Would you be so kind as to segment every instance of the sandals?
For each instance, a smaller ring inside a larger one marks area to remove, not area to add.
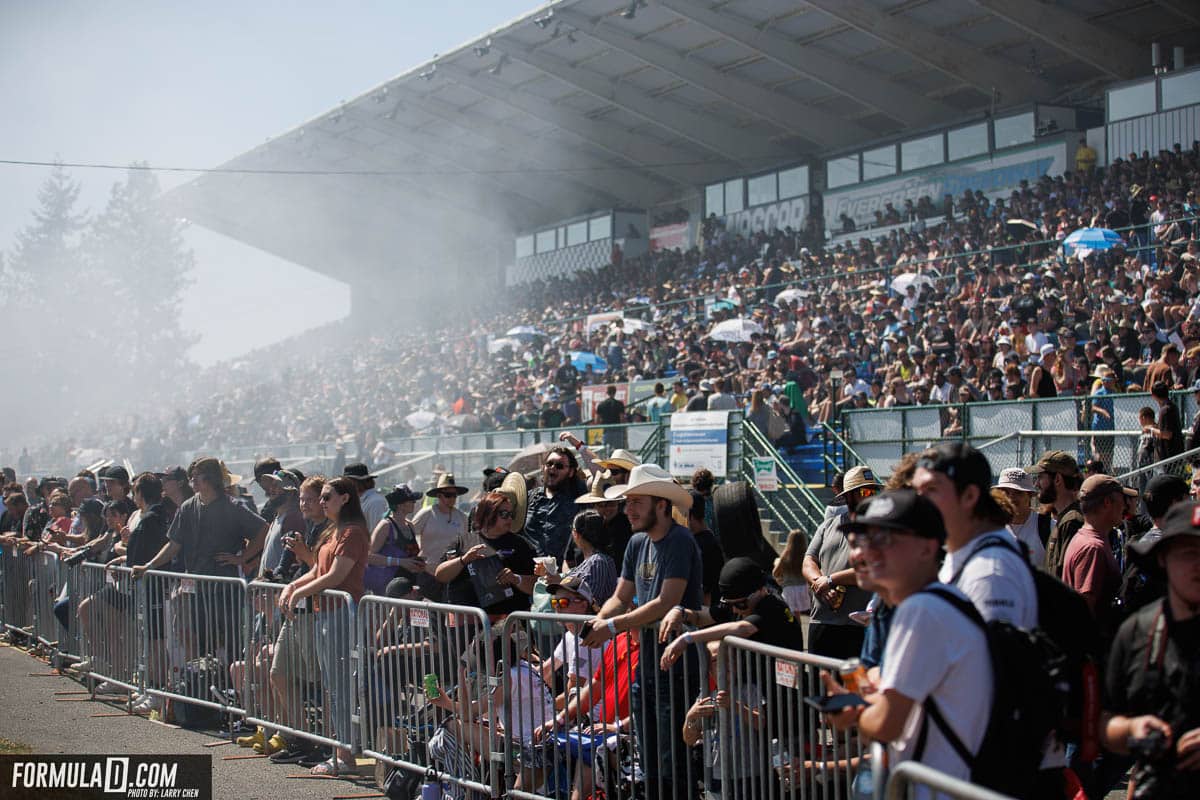
[[[351,774],[357,773],[357,764],[340,759],[336,755],[311,768],[310,774],[315,775],[323,775],[334,776],[336,766],[336,775]]]

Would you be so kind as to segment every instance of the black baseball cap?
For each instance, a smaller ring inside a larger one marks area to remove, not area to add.
[[[737,557],[727,561],[721,569],[718,583],[720,596],[722,600],[730,598],[738,599],[746,597],[766,585],[766,575],[762,568],[753,560],[747,557]]]
[[[1152,518],[1161,517],[1170,509],[1172,505],[1186,499],[1189,494],[1189,484],[1181,477],[1170,474],[1155,475],[1147,484],[1143,496],[1147,512]]]
[[[102,480],[115,480],[122,483],[129,483],[129,474],[125,467],[120,465],[111,465],[101,469],[98,476]]]
[[[910,532],[915,535],[944,542],[947,536],[942,515],[933,502],[911,489],[888,490],[868,499],[859,508],[853,519],[845,518],[839,526],[842,532],[862,532],[870,528],[879,528]]]
[[[987,494],[993,484],[992,473],[988,460],[979,450],[964,442],[944,442],[924,452],[915,466],[935,472],[943,473],[953,481],[959,491],[970,485],[978,486],[983,494]]]
[[[165,481],[168,480],[183,483],[187,483],[188,479],[187,471],[181,466],[177,465],[169,468],[164,472],[159,474],[160,479]]]

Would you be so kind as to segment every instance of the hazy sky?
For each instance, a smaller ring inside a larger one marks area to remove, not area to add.
[[[336,3],[208,0],[202,3],[102,0],[0,1],[0,159],[128,164],[137,160],[165,166],[213,167],[441,52],[445,52],[540,5],[539,0],[346,0]],[[202,335],[191,355],[202,364],[229,357],[345,315],[350,307],[348,286],[195,226],[187,234],[198,260],[195,284],[184,306],[184,325]],[[0,251],[10,250],[14,233],[28,222],[46,169],[0,165]],[[83,183],[82,205],[92,211],[102,208],[111,186],[123,174],[74,168],[70,173]],[[158,177],[166,189],[189,177],[163,173]]]

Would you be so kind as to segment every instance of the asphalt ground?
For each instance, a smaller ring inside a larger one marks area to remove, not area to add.
[[[373,760],[361,759],[358,776],[320,779],[293,777],[308,775],[308,769],[293,765],[273,765],[265,758],[225,760],[229,756],[250,756],[251,750],[230,744],[208,747],[203,746],[227,740],[216,735],[169,726],[136,715],[96,716],[124,711],[120,703],[88,700],[85,694],[63,694],[84,691],[84,686],[69,677],[50,675],[51,667],[22,650],[3,643],[0,654],[0,752],[26,749],[37,754],[208,754],[212,755],[213,798],[245,800],[291,798],[303,800],[330,800],[335,797],[377,795],[373,777]]]

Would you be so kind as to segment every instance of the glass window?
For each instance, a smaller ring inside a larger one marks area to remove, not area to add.
[[[579,222],[573,223],[567,226],[566,246],[572,246],[586,243],[588,240],[588,222],[585,220]]]
[[[1032,111],[1022,114],[996,119],[993,124],[994,132],[994,147],[998,149],[1027,143],[1032,141],[1034,137],[1034,116]]]
[[[536,234],[536,250],[538,254],[543,253],[550,252],[556,249],[556,229],[540,232]]]
[[[1200,103],[1200,71],[1193,72],[1162,78],[1161,83],[1161,103],[1163,109],[1171,109],[1193,104]]]
[[[949,160],[956,160],[973,156],[985,154],[988,152],[988,135],[987,122],[948,131],[948,142]]]
[[[1109,90],[1107,94],[1108,102],[1108,121],[1114,121],[1156,112],[1156,92],[1155,81],[1151,80],[1140,84]]]
[[[724,201],[724,185],[721,183],[708,185],[705,190],[705,207],[706,215],[711,214],[715,214],[718,216],[723,216],[725,212]]]
[[[725,181],[725,203],[726,213],[734,213],[743,210],[745,206],[743,187],[744,182],[741,178]]]
[[[809,191],[809,169],[806,165],[778,172],[778,193],[781,200],[793,197],[807,195]]]
[[[769,174],[747,179],[748,206],[753,207],[774,202],[778,199],[777,186],[777,177],[775,173]]]
[[[534,237],[530,235],[517,237],[516,241],[515,254],[517,259],[529,257],[534,254]]]
[[[905,172],[942,163],[944,159],[943,137],[940,133],[904,142],[901,145],[901,162],[902,168]]]
[[[862,175],[864,180],[885,177],[894,175],[897,169],[895,144],[879,148],[864,151],[862,155]]]
[[[829,188],[835,188],[852,184],[859,182],[859,159],[858,154],[831,160],[827,162],[827,184]]]
[[[592,218],[589,222],[589,237],[592,242],[601,239],[611,238],[611,215],[605,215],[600,217]]]

